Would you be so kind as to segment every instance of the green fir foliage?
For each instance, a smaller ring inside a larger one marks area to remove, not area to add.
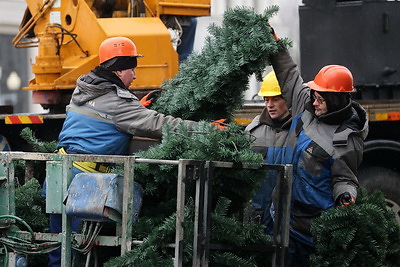
[[[233,247],[237,249],[239,245],[243,247],[250,245],[256,244],[264,246],[271,246],[272,242],[271,238],[266,236],[261,225],[250,222],[242,222],[233,218],[227,217],[227,210],[229,210],[230,200],[222,197],[217,202],[216,206],[212,214],[212,233],[217,232],[218,228],[224,228],[223,234],[227,237],[223,237],[224,245],[220,249],[211,251],[210,260],[210,266],[269,266],[270,259],[270,255],[264,251],[257,254],[252,252],[240,253],[240,250],[230,251]],[[143,244],[133,247],[133,250],[120,257],[114,258],[106,263],[104,267],[118,266],[122,267],[133,266],[161,266],[159,267],[173,266],[174,248],[168,245],[174,244],[175,238],[175,234],[176,214],[174,213],[163,221],[160,225],[153,230],[145,240]],[[194,206],[193,199],[189,198],[187,205],[185,207],[183,228],[185,229],[184,242],[184,251],[183,266],[192,266],[193,248],[193,234]],[[217,235],[211,234],[211,244],[220,244],[220,240]]]
[[[264,14],[257,14],[252,8],[240,7],[226,11],[221,26],[213,25],[209,27],[209,36],[201,53],[191,55],[180,67],[179,73],[172,79],[163,84],[161,94],[152,108],[164,114],[200,122],[195,128],[189,131],[183,124],[173,130],[168,125],[164,126],[162,143],[136,155],[142,158],[171,160],[184,159],[235,162],[239,168],[244,163],[257,167],[263,163],[263,156],[254,152],[249,148],[254,140],[235,124],[229,124],[226,130],[220,130],[215,126],[211,126],[209,121],[224,118],[230,120],[234,111],[242,107],[244,91],[248,89],[249,76],[253,74],[261,81],[261,74],[266,66],[270,65],[269,58],[281,48],[289,46],[290,42],[286,39],[276,42],[272,34],[268,20],[279,11],[276,5],[265,10]],[[265,251],[272,243],[270,238],[264,232],[262,226],[241,219],[241,214],[266,174],[265,171],[255,170],[216,168],[213,172],[211,209],[214,210],[211,221],[211,242],[224,245],[224,249],[210,249],[210,266],[268,266],[271,262],[271,253]],[[178,171],[177,166],[139,163],[135,165],[135,181],[141,184],[144,189],[143,204],[139,220],[133,227],[133,237],[145,240],[143,244],[135,246],[132,251],[107,263],[107,266],[171,266],[175,251],[167,245],[174,243],[177,182]],[[188,266],[192,265],[193,223],[193,202],[185,203],[184,265]],[[185,182],[187,200],[194,196],[196,182],[189,177]]]
[[[265,251],[272,244],[271,239],[266,236],[261,225],[245,222],[241,218],[240,214],[265,176],[265,171],[254,169],[247,170],[241,169],[223,169],[217,168],[213,175],[212,184],[213,196],[211,205],[214,210],[211,221],[211,242],[227,245],[234,246],[235,251],[212,250],[210,258],[219,261],[229,257],[229,262],[249,262],[248,266],[257,262],[262,262],[261,266],[270,261],[271,253]],[[119,265],[127,266],[141,262],[138,266],[167,266],[173,255],[174,249],[162,247],[174,243],[177,182],[177,166],[139,163],[135,165],[135,181],[141,184],[144,189],[143,205],[139,220],[133,227],[133,237],[146,240],[144,244],[135,247],[133,251],[120,259],[117,258],[107,264],[111,266]],[[225,161],[236,162],[239,167],[244,163],[257,167],[261,166],[263,160],[261,155],[252,151],[250,147],[252,140],[250,136],[244,133],[241,127],[235,124],[227,124],[227,129],[222,131],[207,122],[201,121],[191,132],[182,124],[174,130],[167,126],[164,130],[162,143],[138,154],[141,158],[160,159],[187,159],[207,161]],[[192,258],[193,228],[193,205],[191,201],[185,205],[184,263],[190,266]],[[187,198],[193,197],[195,193],[195,181],[188,178],[185,184]],[[241,252],[242,248],[250,245],[257,246],[263,248],[262,252],[258,249]]]
[[[44,142],[36,138],[35,134],[33,132],[30,128],[26,127],[21,131],[20,135],[26,142],[32,146],[33,150],[33,151],[43,153],[51,153],[55,151],[58,142],[54,141],[48,142]]]
[[[162,86],[163,90],[153,108],[162,113],[187,119],[196,120],[212,120],[224,118],[230,119],[234,111],[243,106],[243,94],[248,88],[249,76],[255,73],[257,78],[261,81],[261,74],[266,66],[270,65],[269,57],[281,48],[289,46],[291,42],[287,39],[283,39],[278,42],[274,40],[268,20],[279,11],[277,6],[271,6],[262,14],[257,14],[252,8],[242,7],[227,10],[224,14],[222,25],[218,26],[214,24],[208,27],[209,35],[200,54],[193,53],[186,61],[181,64],[179,73],[172,79],[164,82]]]
[[[33,230],[36,231],[43,232],[44,229],[48,227],[49,222],[45,212],[45,199],[41,195],[41,187],[38,181],[34,177],[23,185],[16,188],[15,193],[15,202],[16,216],[21,218],[30,225]]]
[[[331,209],[323,213],[312,225],[312,231],[316,245],[316,253],[311,256],[311,266],[398,266],[400,259],[400,229],[395,219],[393,211],[387,209],[385,200],[381,191],[376,191],[369,195],[365,189],[360,188],[356,204],[348,206]]]
[[[168,126],[164,128],[163,139],[161,144],[138,154],[142,158],[175,160],[180,159],[189,159],[207,161],[226,161],[240,163],[247,163],[255,167],[260,167],[263,161],[262,155],[254,152],[250,148],[252,140],[249,135],[244,134],[243,130],[236,124],[230,124],[226,130],[221,131],[203,120],[191,132],[182,124],[174,131]],[[137,164],[135,170],[136,180],[144,187],[143,215],[149,213],[155,216],[167,216],[176,210],[177,174],[177,166],[171,165]],[[217,168],[214,173],[213,182],[213,195],[225,197],[232,200],[231,211],[242,210],[247,201],[251,199],[258,185],[265,178],[265,172],[260,170],[232,169]],[[185,185],[189,195],[194,195],[195,185],[194,181]]]
[[[41,195],[42,188],[37,179],[32,178],[23,185],[16,188],[15,193],[15,207],[16,213],[15,215],[23,220],[31,227],[34,232],[41,232],[41,233],[49,231],[49,219],[45,212],[45,199]],[[48,262],[48,254],[32,254],[28,256],[29,266],[33,267],[40,266],[46,266]],[[20,225],[22,230],[27,231],[24,226]],[[21,243],[22,248],[24,243]]]
[[[42,153],[52,153],[56,150],[57,142],[53,141],[47,142],[39,140],[35,135],[35,133],[29,127],[25,127],[20,133],[20,136],[32,147],[32,151]],[[33,161],[33,177],[36,177],[40,184],[42,184],[45,178],[45,161]],[[25,161],[17,161],[17,165],[15,169],[16,176],[21,184],[25,179]]]

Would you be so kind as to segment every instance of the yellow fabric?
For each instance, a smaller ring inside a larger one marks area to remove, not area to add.
[[[91,173],[109,173],[110,171],[109,167],[102,165],[98,163],[90,162],[80,162],[74,161],[73,164],[73,166],[80,170],[84,172]],[[60,148],[58,151],[58,153],[63,154],[67,154],[64,148]]]

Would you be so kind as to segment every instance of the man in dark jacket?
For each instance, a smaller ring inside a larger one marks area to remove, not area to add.
[[[293,120],[288,136],[284,159],[284,163],[293,164],[293,186],[289,253],[288,266],[309,266],[309,255],[315,250],[310,230],[312,220],[320,215],[323,211],[334,207],[354,203],[357,196],[358,181],[356,176],[357,170],[362,160],[363,150],[363,142],[368,133],[368,121],[365,110],[357,103],[351,100],[350,93],[354,90],[352,73],[345,67],[338,65],[329,65],[322,68],[312,81],[305,84],[296,65],[290,56],[287,50],[282,50],[272,57],[272,64],[279,82],[282,88],[294,88],[290,91],[282,90],[282,94],[291,109]]]
[[[285,100],[282,96],[280,86],[273,71],[265,76],[261,87],[258,94],[264,98],[265,106],[261,114],[256,116],[246,129],[255,139],[251,149],[256,152],[261,153],[264,157],[264,162],[268,164],[282,164],[283,151],[291,121],[291,116]],[[271,236],[273,233],[273,221],[270,212],[272,192],[276,184],[276,171],[269,171],[266,178],[263,182],[253,198],[251,203],[252,211],[251,216],[253,220],[262,224],[265,226],[265,232]]]

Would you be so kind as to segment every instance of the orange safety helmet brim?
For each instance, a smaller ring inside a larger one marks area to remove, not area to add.
[[[144,56],[138,54],[137,51],[136,45],[129,38],[123,37],[112,37],[107,39],[102,42],[99,48],[99,54],[100,64],[101,64],[113,58],[122,56],[125,57],[127,56],[132,57],[142,57]]]
[[[315,77],[313,81],[308,82],[307,85],[312,89],[316,91],[325,92],[347,92],[349,93],[354,91],[353,82],[353,78],[352,74],[349,69],[343,66],[339,65],[327,65],[321,69]]]

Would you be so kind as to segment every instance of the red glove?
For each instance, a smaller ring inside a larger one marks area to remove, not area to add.
[[[140,102],[144,107],[148,107],[153,103],[155,102],[158,96],[161,91],[162,90],[154,90],[144,96],[140,101]]]
[[[215,125],[216,126],[221,130],[225,130],[227,127],[225,121],[226,123],[226,119],[218,119],[220,120],[216,120],[212,122],[211,121],[211,125]]]

